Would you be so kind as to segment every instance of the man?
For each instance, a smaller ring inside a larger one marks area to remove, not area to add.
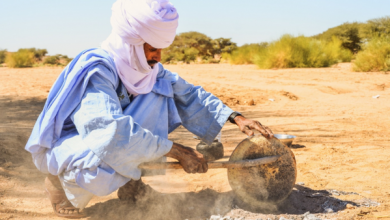
[[[25,149],[32,153],[34,163],[40,171],[49,174],[45,180],[45,187],[55,213],[59,216],[70,218],[80,218],[85,216],[81,211],[94,195],[103,196],[118,190],[118,197],[122,200],[135,200],[144,194],[146,188],[140,179],[141,173],[137,166],[142,163],[168,157],[177,159],[187,173],[207,173],[207,164],[202,155],[193,149],[168,140],[168,134],[181,125],[202,139],[205,143],[211,143],[227,120],[237,124],[242,132],[253,136],[253,130],[257,130],[266,137],[272,138],[273,132],[256,121],[247,119],[238,113],[234,112],[213,95],[198,87],[188,83],[176,74],[164,69],[160,63],[161,57],[161,49],[169,46],[174,39],[178,22],[178,14],[172,4],[167,0],[119,0],[113,5],[111,22],[113,29],[111,35],[103,43],[101,49],[91,49],[82,52],[65,68],[51,89],[44,108],[35,125]]]

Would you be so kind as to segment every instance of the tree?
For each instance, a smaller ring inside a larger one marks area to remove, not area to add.
[[[192,61],[195,61],[197,57],[204,59],[208,59],[213,58],[213,54],[214,50],[213,40],[209,37],[201,33],[197,32],[186,32],[180,34],[176,36],[174,42],[167,48],[163,50],[162,55],[162,62],[181,61],[188,63]]]
[[[349,49],[352,53],[356,53],[360,50],[361,50],[362,39],[359,32],[362,26],[362,24],[357,22],[349,23],[348,22],[341,25],[331,28],[324,32],[318,35],[314,36],[314,38],[327,41],[330,42],[332,41],[332,37],[334,36],[338,38],[342,41],[342,46],[347,49]]]
[[[233,42],[231,42],[231,38],[217,38],[212,41],[213,45],[213,54],[218,54],[227,53],[229,54],[236,49],[237,49],[237,44]]]
[[[370,40],[375,37],[377,37],[390,36],[390,16],[386,16],[388,17],[385,17],[369,20],[362,26],[361,30],[361,34],[362,38],[364,38],[368,40]]]

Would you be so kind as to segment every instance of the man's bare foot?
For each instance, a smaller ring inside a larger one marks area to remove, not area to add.
[[[85,214],[71,204],[67,198],[59,180],[57,176],[54,176],[49,174],[46,178],[45,180],[45,184],[46,192],[52,204],[53,208],[54,211],[57,216],[67,218],[82,218],[86,217]]]
[[[143,183],[141,179],[139,180],[132,180],[126,183],[124,186],[120,187],[117,193],[119,199],[123,201],[131,201],[135,202],[143,198],[144,198],[147,193],[153,193],[154,191],[150,186]]]

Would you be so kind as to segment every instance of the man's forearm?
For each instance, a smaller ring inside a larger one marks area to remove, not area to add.
[[[181,160],[183,157],[182,149],[185,148],[185,147],[179,144],[175,143],[173,143],[171,150],[166,154],[165,155],[166,157],[170,157],[175,159],[177,160]]]

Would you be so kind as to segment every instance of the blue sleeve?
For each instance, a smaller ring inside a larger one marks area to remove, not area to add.
[[[210,144],[218,134],[233,111],[214,95],[206,91],[200,86],[195,86],[189,83],[176,74],[164,69],[164,78],[171,80],[173,87],[175,103],[184,127],[207,143]]]
[[[99,74],[103,71],[109,71],[106,67],[99,65],[89,71],[96,71],[91,77],[89,81],[81,102],[71,116],[71,118],[75,125],[85,144],[102,160],[123,176],[131,178],[140,174],[140,170],[137,168],[140,163],[154,160],[160,158],[170,151],[172,146],[172,142],[164,138],[154,135],[149,131],[142,128],[139,124],[135,123],[131,116],[123,114],[120,102],[115,91],[115,86],[106,80]]]

